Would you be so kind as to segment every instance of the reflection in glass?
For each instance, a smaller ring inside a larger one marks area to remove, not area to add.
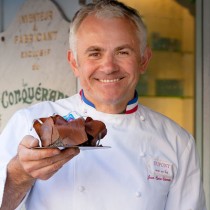
[[[159,112],[173,119],[190,132],[194,134],[194,66],[194,45],[194,27],[195,17],[194,19],[195,4],[193,0],[162,0],[143,0],[139,1],[135,0],[124,0],[124,2],[135,8],[137,8],[144,19],[148,28],[148,42],[153,51],[153,55],[150,64],[146,73],[141,76],[137,89],[140,96],[140,102]]]

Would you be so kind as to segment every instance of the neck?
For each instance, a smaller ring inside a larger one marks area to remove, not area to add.
[[[102,104],[98,105],[95,105],[96,110],[102,112],[112,114],[120,114],[125,113],[126,108],[127,104],[127,103],[124,105],[103,105],[105,104],[101,105]]]
[[[134,98],[129,100],[125,102],[119,103],[95,103],[93,104],[90,100],[85,97],[83,90],[81,90],[80,93],[81,97],[84,102],[90,106],[94,107],[97,110],[101,112],[112,114],[124,114],[122,113],[128,114],[132,113],[136,111],[138,106],[138,95],[136,91],[134,97]]]

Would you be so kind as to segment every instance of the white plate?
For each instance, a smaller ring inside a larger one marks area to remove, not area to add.
[[[35,147],[31,149],[44,149],[57,148],[61,149],[70,148],[79,148],[81,150],[90,150],[103,149],[107,149],[112,147],[110,146],[67,146],[63,147]]]

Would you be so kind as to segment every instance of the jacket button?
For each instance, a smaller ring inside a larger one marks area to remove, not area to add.
[[[145,117],[141,115],[140,117],[141,121],[145,121]]]
[[[141,192],[138,191],[135,193],[136,197],[141,197]]]
[[[85,191],[85,187],[84,186],[80,186],[79,189],[80,193],[81,192]]]

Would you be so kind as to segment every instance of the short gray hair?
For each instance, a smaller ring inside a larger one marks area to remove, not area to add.
[[[102,0],[95,3],[90,3],[84,6],[79,10],[77,11],[70,24],[70,31],[69,40],[70,48],[72,51],[75,57],[77,57],[76,52],[76,44],[77,40],[76,37],[76,33],[79,27],[82,22],[88,15],[92,15],[93,14],[97,17],[104,18],[108,18],[123,17],[127,18],[134,23],[137,29],[137,33],[140,43],[140,51],[142,56],[144,52],[147,44],[147,30],[141,16],[138,11],[120,2],[112,0]]]

